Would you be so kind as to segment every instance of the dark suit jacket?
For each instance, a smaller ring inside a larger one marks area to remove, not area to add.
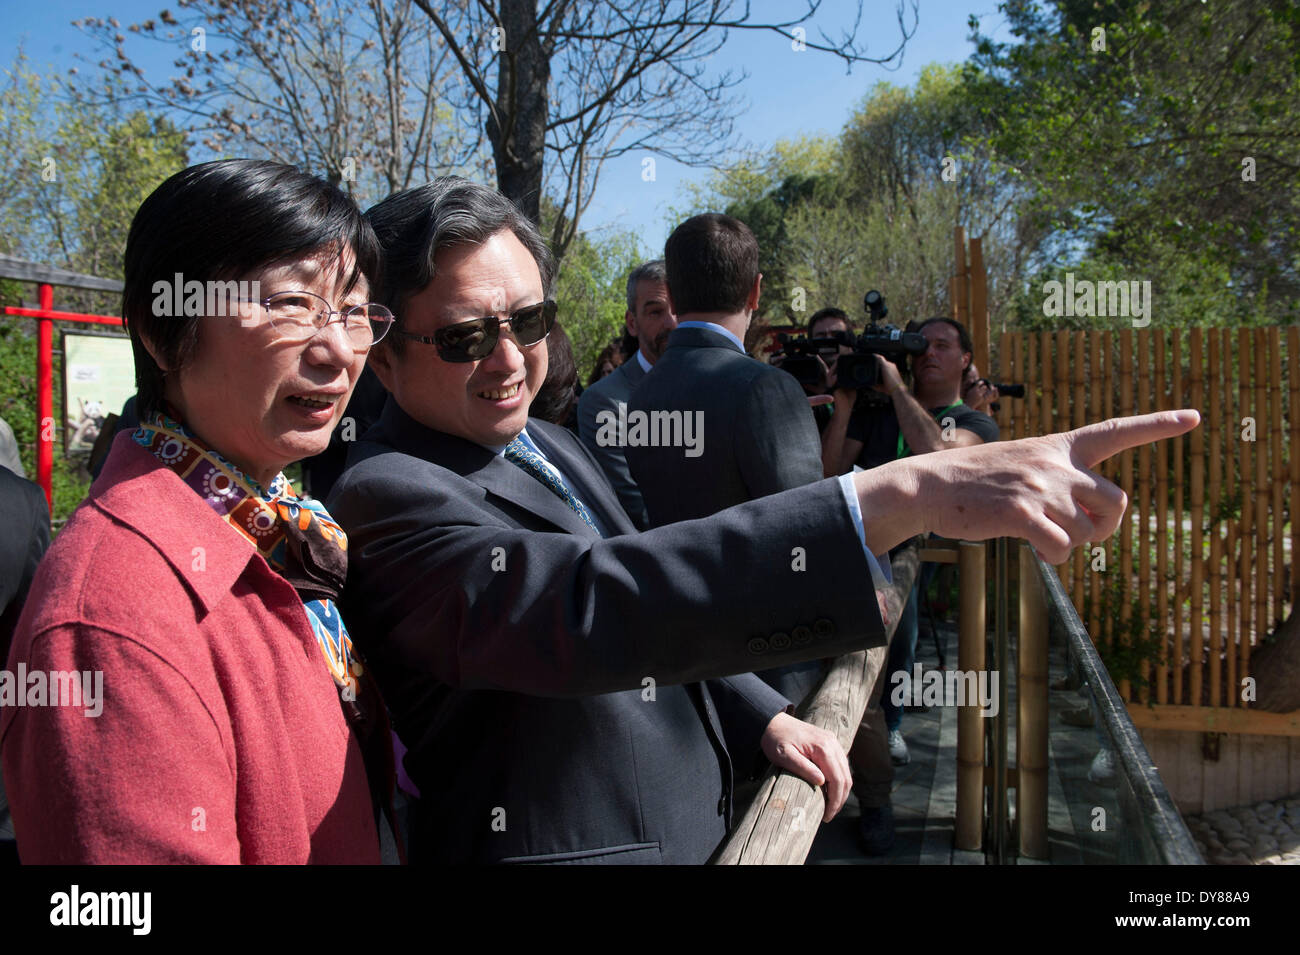
[[[630,446],[626,451],[633,478],[641,489],[653,526],[709,516],[725,508],[823,479],[818,429],[803,391],[792,375],[747,356],[724,336],[707,328],[677,328],[669,339],[667,349],[630,401],[629,412],[667,411],[703,415],[703,453],[689,458],[680,447]],[[810,663],[759,672],[761,678],[797,703],[815,686],[822,668]]]
[[[578,403],[578,433],[583,443],[601,466],[616,492],[625,511],[636,527],[643,530],[650,526],[641,492],[630,473],[623,447],[616,444],[601,445],[597,440],[600,427],[597,417],[603,410],[617,413],[617,403],[628,404],[634,390],[647,376],[634,354],[608,375],[588,387],[582,394]]]
[[[38,564],[50,544],[50,512],[41,486],[16,475],[6,467],[0,466],[0,525],[6,529],[0,539],[0,667],[6,666],[11,642]],[[18,860],[15,838],[3,783],[0,779],[0,865],[16,864]]]
[[[882,629],[863,551],[838,487],[831,481],[783,501],[747,506],[711,520],[636,534],[597,464],[571,433],[533,419],[528,432],[601,523],[619,536],[602,539],[542,483],[490,450],[416,424],[390,399],[377,426],[354,447],[328,507],[349,534],[349,576],[341,611],[393,709],[396,729],[409,749],[404,765],[421,793],[411,859],[437,862],[542,861],[702,863],[729,826],[733,753],[742,776],[750,771],[761,731],[786,701],[750,677],[698,681],[751,670],[755,661],[805,659],[883,644]],[[819,575],[791,573],[789,553],[794,546],[805,547]]]
[[[40,486],[15,474],[7,468],[0,466],[0,526],[4,527],[3,543],[0,547],[0,666],[4,665],[21,610],[39,562],[51,543],[50,513],[44,492]]]

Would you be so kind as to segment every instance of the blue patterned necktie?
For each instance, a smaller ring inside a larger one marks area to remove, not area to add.
[[[560,477],[546,466],[541,457],[517,436],[505,447],[504,457],[534,477],[557,495],[590,527],[600,533],[586,507],[572,492]]]

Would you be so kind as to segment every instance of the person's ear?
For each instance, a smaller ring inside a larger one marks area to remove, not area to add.
[[[388,345],[382,342],[372,347],[367,358],[367,364],[374,372],[389,393],[394,393],[395,373],[393,365],[393,356]]]
[[[760,272],[756,277],[749,293],[746,303],[746,309],[752,313],[757,311],[761,293],[762,274]]]
[[[625,326],[628,334],[633,337],[638,337],[637,324],[635,312],[628,309],[625,313]]]
[[[141,332],[137,332],[138,337],[142,346],[146,351],[161,371],[165,374],[171,370],[163,359],[160,351],[150,338]]]

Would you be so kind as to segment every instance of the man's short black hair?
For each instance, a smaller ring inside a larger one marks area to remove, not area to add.
[[[828,319],[835,319],[842,320],[849,331],[853,332],[853,325],[846,312],[836,307],[827,307],[814,312],[807,322],[807,333],[812,336],[815,325],[820,321]]]
[[[396,317],[395,327],[403,325],[403,310],[409,298],[427,286],[434,279],[436,254],[444,249],[469,244],[481,244],[499,232],[510,230],[531,254],[539,270],[545,298],[551,298],[556,270],[554,258],[536,227],[509,199],[494,189],[457,176],[442,176],[426,184],[393,194],[364,213],[374,228],[383,251],[385,270],[375,301],[388,307]],[[400,354],[405,349],[402,336],[389,334],[380,345]]]
[[[937,323],[944,323],[954,328],[958,334],[961,352],[971,353],[973,358],[973,342],[965,326],[956,320],[948,317],[932,317],[920,323],[916,328],[916,332],[922,332],[925,327]]]
[[[134,216],[125,245],[122,310],[132,342],[138,394],[137,409],[143,421],[164,408],[164,373],[141,341],[146,338],[172,370],[183,368],[193,357],[199,343],[200,316],[155,315],[155,282],[201,282],[237,281],[266,266],[322,250],[352,249],[357,260],[345,283],[348,291],[363,274],[372,284],[380,280],[380,252],[374,233],[351,198],[335,187],[290,165],[263,160],[230,158],[196,165],[171,175],[146,198]]]
[[[711,213],[694,216],[678,226],[667,240],[664,257],[669,292],[674,312],[680,317],[684,314],[722,312],[732,313],[742,311],[758,274],[758,244],[750,229],[742,221],[723,214]]]

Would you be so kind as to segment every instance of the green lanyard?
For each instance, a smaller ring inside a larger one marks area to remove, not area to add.
[[[900,432],[897,441],[897,445],[896,458],[901,458],[905,456],[905,451],[910,455],[910,448],[907,447],[902,433],[900,424]],[[956,402],[936,414],[936,420],[942,420],[943,415],[955,408],[965,403],[959,398]]]

